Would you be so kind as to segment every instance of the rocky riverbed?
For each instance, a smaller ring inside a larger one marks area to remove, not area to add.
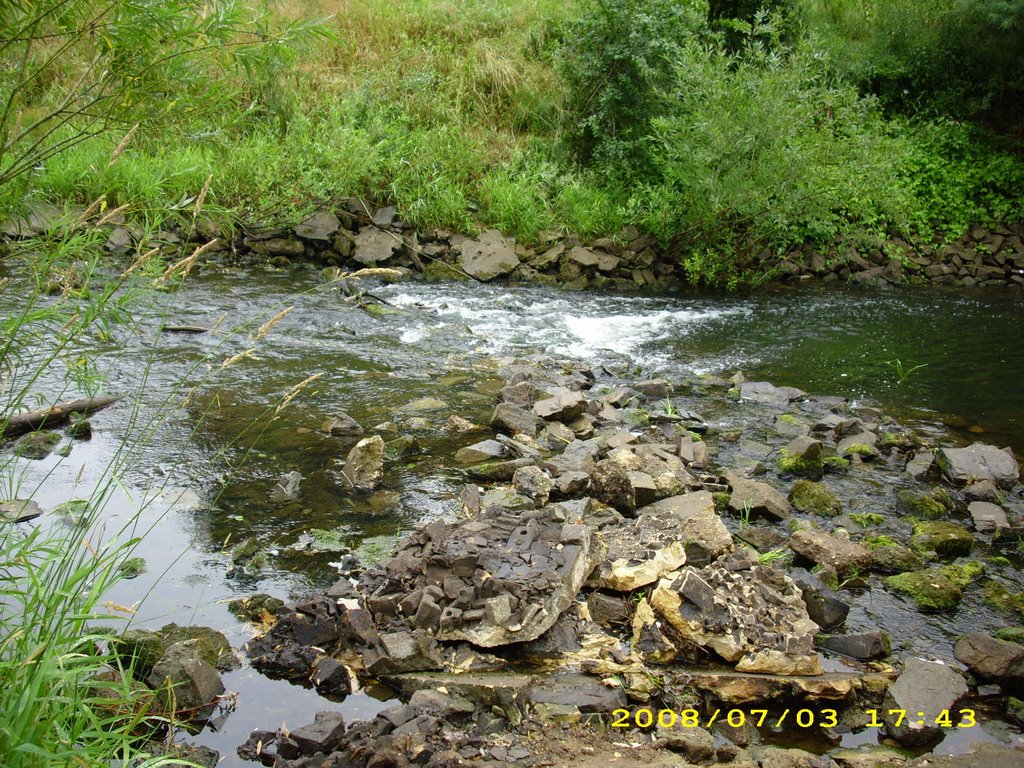
[[[736,376],[677,380],[632,377],[629,370],[543,357],[479,360],[501,383],[489,425],[475,425],[453,415],[448,427],[466,436],[451,460],[465,469],[460,513],[422,523],[402,539],[392,557],[371,568],[358,565],[323,594],[268,612],[262,602],[254,614],[264,629],[244,650],[255,669],[341,699],[368,686],[386,685],[400,702],[368,721],[348,722],[328,706],[306,727],[255,732],[238,754],[273,766],[624,765],[851,766],[937,765],[927,753],[944,738],[979,743],[947,765],[1021,765],[1024,655],[1019,566],[1024,526],[1019,467],[1011,451],[981,443],[962,447],[925,439],[876,410]],[[984,612],[989,627],[958,637],[917,637],[904,634],[909,612],[952,617],[963,611]],[[365,436],[352,445],[344,465],[357,492],[370,492],[386,473],[386,449]],[[716,428],[695,408],[703,401],[717,412],[724,405],[741,415],[728,429]],[[849,499],[870,499],[853,512]]]

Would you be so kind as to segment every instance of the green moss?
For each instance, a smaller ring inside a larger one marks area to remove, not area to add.
[[[827,516],[835,516],[841,512],[841,502],[824,484],[804,479],[795,481],[790,491],[789,497],[795,508],[802,512]]]
[[[848,516],[858,525],[865,528],[881,524],[885,521],[885,517],[878,513],[855,513]]]
[[[849,456],[858,455],[864,458],[872,458],[878,455],[878,451],[872,446],[864,444],[854,444],[845,448],[843,452],[845,456]]]
[[[1015,626],[1011,627],[1005,627],[1000,629],[995,632],[995,638],[1010,642],[1015,642],[1024,645],[1024,626]]]
[[[1011,561],[1007,558],[1003,556],[991,556],[985,559],[987,562],[995,566],[1002,567],[1011,567],[1012,565]]]
[[[1024,618],[1024,594],[1011,593],[1003,584],[993,579],[988,579],[984,588],[984,600],[986,604],[1008,615]]]
[[[849,468],[850,464],[849,460],[838,456],[827,456],[823,458],[823,463],[826,468],[837,471]]]
[[[715,509],[720,512],[726,510],[728,506],[731,494],[727,492],[716,492],[712,494],[714,502]]]
[[[865,538],[863,542],[866,547],[871,550],[881,547],[889,547],[898,545],[897,541],[891,537],[886,535],[879,535]]]
[[[882,434],[878,442],[879,448],[889,449],[910,450],[921,446],[922,442],[914,432],[897,431]]]
[[[969,555],[974,545],[974,538],[966,528],[957,524],[943,521],[920,521],[914,524],[914,532],[910,542],[911,548],[923,554],[934,553],[939,557],[952,558]]]
[[[121,577],[125,579],[134,579],[146,571],[146,563],[144,559],[140,557],[134,557],[126,560],[118,567]]]
[[[875,539],[873,543],[866,544],[871,552],[871,568],[876,571],[887,573],[902,573],[912,571],[918,571],[924,567],[924,561],[919,555],[907,547],[897,543],[889,537],[882,536]],[[887,543],[882,543],[878,541],[886,539]]]
[[[944,517],[953,507],[953,502],[944,488],[937,487],[926,493],[921,493],[908,490],[902,490],[897,493],[897,507],[906,513],[922,519],[932,520]]]
[[[984,571],[984,567],[981,563],[973,562],[963,566],[951,565],[904,573],[888,577],[884,581],[886,587],[894,591],[907,595],[924,611],[941,611],[956,608],[963,596],[963,589],[974,579]]]
[[[134,677],[141,679],[145,678],[163,655],[165,650],[165,642],[159,633],[148,629],[128,629],[113,643],[113,649],[124,664],[131,667]]]
[[[823,457],[809,458],[793,455],[783,447],[777,461],[778,467],[783,473],[787,473],[803,475],[814,477],[820,477],[824,469]]]
[[[787,424],[796,426],[803,423],[800,419],[793,415],[788,413],[778,416],[779,421]]]

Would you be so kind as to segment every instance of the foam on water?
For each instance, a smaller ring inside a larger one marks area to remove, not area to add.
[[[459,286],[445,286],[422,294],[408,289],[387,298],[398,307],[419,309],[430,317],[465,324],[482,344],[482,351],[497,354],[540,352],[590,360],[606,359],[610,356],[626,356],[639,364],[660,365],[668,361],[666,342],[684,336],[702,324],[748,311],[742,307],[666,309],[663,301],[639,297],[587,296],[534,291],[502,296],[476,290],[472,293]],[[414,315],[410,320],[412,326],[403,331],[399,340],[414,345],[422,340],[427,319],[417,320]],[[587,303],[586,311],[581,311],[581,302]]]

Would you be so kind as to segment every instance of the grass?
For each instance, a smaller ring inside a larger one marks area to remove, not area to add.
[[[573,49],[563,44],[585,6],[548,0],[416,1],[397,5],[379,0],[286,0],[272,7],[281,21],[325,17],[330,36],[305,41],[290,54],[243,74],[210,69],[210,91],[184,94],[182,108],[155,124],[143,123],[112,165],[107,160],[124,139],[124,129],[89,140],[37,168],[27,184],[0,187],[0,210],[17,208],[26,198],[87,203],[104,193],[112,207],[124,204],[143,222],[157,210],[176,210],[181,219],[212,173],[206,213],[266,224],[293,223],[317,207],[357,196],[397,205],[403,218],[421,227],[468,231],[495,226],[529,244],[539,244],[547,231],[616,237],[629,224],[655,234],[692,280],[736,282],[755,252],[769,254],[762,272],[788,249],[806,243],[825,250],[844,237],[877,238],[898,230],[909,237],[957,236],[969,224],[1010,221],[1024,212],[1020,191],[1024,168],[1019,158],[986,142],[961,123],[887,115],[830,68],[859,23],[856,13],[813,14],[816,35],[785,55],[765,54],[742,60],[710,54],[708,31],[697,30],[674,54],[680,63],[670,101],[677,113],[658,116],[647,176],[626,155],[619,166],[579,163],[568,141],[575,128],[570,87]],[[52,91],[41,90],[40,103],[52,100],[74,66],[74,59],[52,74]]]

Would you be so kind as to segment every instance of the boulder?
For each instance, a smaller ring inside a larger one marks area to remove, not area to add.
[[[47,458],[57,446],[60,441],[60,434],[55,432],[42,430],[25,434],[18,438],[13,445],[13,451],[16,456],[32,460],[41,460]]]
[[[162,657],[152,668],[146,678],[147,684],[158,692],[167,708],[176,712],[184,712],[190,718],[200,720],[207,718],[212,713],[218,698],[226,689],[216,668],[202,658],[199,640],[187,640],[169,645]]]
[[[475,279],[486,282],[511,273],[519,264],[519,259],[515,252],[514,242],[506,238],[496,228],[483,231],[475,240],[460,236],[452,237],[452,250],[458,252],[458,262],[461,269]]]
[[[790,575],[801,592],[809,618],[817,624],[821,629],[832,629],[844,623],[851,607],[841,599],[835,591],[830,588],[816,575],[802,569],[794,569]]]
[[[294,228],[294,233],[297,237],[326,245],[331,242],[334,235],[339,229],[341,224],[337,216],[328,211],[318,211],[306,219]]]
[[[838,515],[842,509],[841,501],[823,483],[805,479],[795,480],[790,490],[789,499],[794,507],[801,512],[832,517]]]
[[[953,482],[962,485],[972,484],[978,481],[988,480],[1003,488],[1010,488],[1019,481],[1020,475],[1018,462],[1009,448],[1003,449],[981,443],[975,443],[965,448],[943,448],[939,450],[938,460],[944,474]]]
[[[533,409],[536,415],[545,420],[553,420],[568,424],[578,418],[584,411],[586,407],[586,400],[583,393],[563,388],[559,388],[551,397],[539,400],[534,404]]]
[[[887,733],[897,741],[906,746],[928,745],[938,740],[944,733],[943,727],[935,722],[943,713],[949,713],[961,698],[968,693],[968,688],[963,678],[946,664],[910,657],[905,660],[904,670],[887,692],[882,705],[882,716]]]
[[[784,472],[793,473],[818,478],[823,474],[824,466],[823,446],[820,441],[805,435],[794,438],[781,452],[778,460],[779,468]]]
[[[817,642],[818,647],[852,658],[865,661],[881,659],[887,657],[891,652],[891,642],[886,632],[879,630],[854,634],[818,636]]]
[[[769,566],[757,564],[744,553],[736,552],[724,556],[701,569],[686,566],[660,581],[651,598],[652,605],[672,626],[682,638],[700,647],[711,650],[729,662],[741,662],[760,673],[775,674],[774,670],[802,670],[801,674],[818,674],[822,671],[812,644],[818,626],[809,617],[798,586],[785,574]]]
[[[366,227],[355,235],[353,260],[367,267],[374,267],[391,259],[399,242],[393,235],[377,229]]]
[[[590,487],[590,496],[614,508],[624,515],[633,517],[636,507],[636,494],[628,472],[620,463],[610,459],[606,459],[595,464],[589,475]]]
[[[1003,528],[1009,528],[1009,521],[1005,510],[996,504],[984,501],[973,501],[968,506],[968,511],[974,523],[975,530],[982,533],[991,532]]]
[[[534,466],[528,466],[517,469],[514,474],[512,480],[514,486],[519,493],[531,499],[537,507],[543,507],[547,502],[553,487],[552,479],[541,468]]]
[[[791,402],[802,398],[807,394],[801,390],[791,387],[777,387],[767,382],[742,382],[740,386],[740,395],[741,399],[783,406],[787,405]]]
[[[519,434],[524,434],[532,437],[536,437],[540,419],[532,412],[512,403],[504,402],[499,404],[495,407],[490,422],[491,426],[498,430],[512,435]]]
[[[278,743],[278,754],[282,757],[291,759],[301,756],[311,756],[317,753],[329,754],[341,744],[345,727],[341,713],[334,711],[319,711],[314,716],[314,722],[289,731],[282,735]]]
[[[848,457],[856,455],[866,459],[870,459],[879,455],[879,451],[876,447],[877,439],[877,435],[872,432],[866,431],[849,435],[840,440],[837,446],[837,454],[843,457]]]
[[[457,450],[454,457],[456,462],[463,465],[475,464],[500,458],[507,454],[507,448],[498,441],[489,439],[466,446]]]
[[[887,588],[906,595],[915,602],[921,611],[940,611],[955,608],[963,597],[963,589],[984,570],[982,565],[970,562],[967,566],[949,565],[902,573],[884,578],[884,583]]]
[[[805,529],[793,535],[788,544],[792,551],[818,565],[832,565],[841,578],[868,570],[872,555],[866,547],[819,530]]]
[[[910,542],[911,548],[922,553],[933,553],[942,558],[951,559],[970,554],[974,545],[974,539],[970,532],[964,527],[954,523],[943,521],[921,521],[914,524],[913,533]]]
[[[373,435],[358,442],[348,453],[343,471],[344,476],[353,488],[360,490],[373,490],[379,485],[383,478],[383,469],[385,445],[383,439],[378,435]]]
[[[723,474],[732,491],[729,501],[729,507],[732,512],[738,515],[765,516],[778,520],[786,518],[791,513],[791,506],[785,495],[773,487],[765,483],[749,480],[727,470]]]
[[[29,521],[39,517],[43,514],[43,510],[35,501],[28,499],[16,499],[0,502],[0,523],[7,522],[17,523]]]
[[[954,648],[955,657],[981,679],[993,681],[1009,688],[1021,688],[1024,684],[1024,645],[994,638],[980,632],[970,634],[960,638]]]
[[[363,434],[364,431],[362,427],[356,420],[343,411],[339,411],[322,425],[322,430],[334,436],[355,436]]]
[[[609,273],[614,272],[617,268],[620,262],[619,258],[611,254],[585,247],[577,246],[571,249],[568,256],[569,260],[583,267],[597,267],[598,271]]]

